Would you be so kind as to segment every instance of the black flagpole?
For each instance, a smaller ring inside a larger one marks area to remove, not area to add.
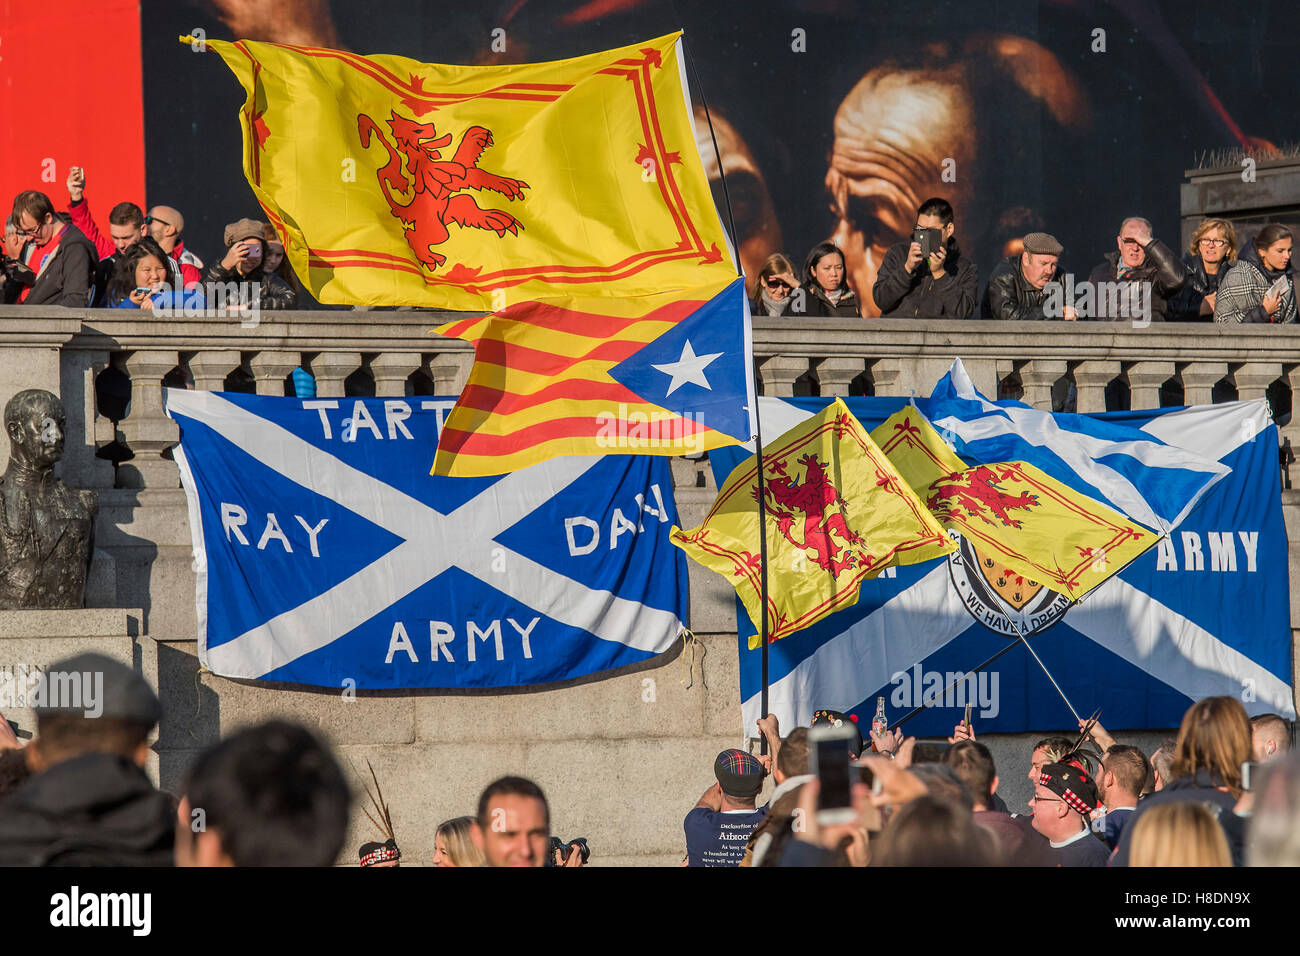
[[[761,677],[760,717],[766,717],[769,708],[768,585],[765,486],[763,448],[759,410],[758,368],[751,366],[749,372],[753,389],[755,433],[759,527],[760,535],[760,592],[761,620],[760,625]],[[691,57],[686,56],[686,39],[684,31],[682,37],[683,53],[688,69],[694,76],[694,86],[700,98],[717,161],[730,230],[733,250],[739,267],[739,244],[722,160],[706,99]],[[767,754],[767,739],[759,732],[761,754]]]

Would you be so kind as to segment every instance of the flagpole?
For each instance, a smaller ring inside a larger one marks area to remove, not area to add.
[[[1009,642],[999,651],[971,671],[963,674],[939,694],[936,699],[940,700],[946,697],[947,693],[969,677],[978,673],[1017,646],[1017,642]],[[907,714],[895,722],[894,726],[898,727],[928,708],[922,698],[922,703]]]
[[[760,626],[761,674],[760,719],[767,716],[769,707],[769,646],[768,584],[765,486],[763,448],[759,407],[759,385],[757,369],[752,363],[749,370],[755,407],[751,410],[754,414],[757,476],[757,500],[759,520],[760,582],[760,605],[762,609]],[[737,257],[738,271],[743,276],[743,268],[739,268],[739,244],[722,160],[705,95],[691,56],[687,52],[687,42],[684,30],[681,37],[684,61],[694,80],[694,87],[700,98],[718,165],[719,174],[731,237],[733,254]],[[760,732],[760,754],[766,755],[768,751],[766,736]]]

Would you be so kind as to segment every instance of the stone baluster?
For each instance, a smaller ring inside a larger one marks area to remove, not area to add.
[[[189,360],[188,365],[196,390],[207,391],[224,391],[225,381],[228,375],[241,365],[241,352],[233,350],[206,350],[196,352]]]
[[[1106,389],[1110,382],[1121,374],[1121,362],[1115,361],[1091,360],[1080,362],[1074,370],[1074,377],[1077,390],[1077,411],[1081,413],[1098,413],[1106,411]]]
[[[109,364],[109,352],[98,350],[64,350],[60,353],[60,395],[66,415],[64,455],[59,466],[61,477],[72,486],[84,488],[112,488],[114,480],[114,470],[111,462],[95,457],[96,448],[112,443],[115,429],[111,420],[99,415],[96,408],[95,379]]]
[[[1248,400],[1265,398],[1268,387],[1284,376],[1281,363],[1257,362],[1246,362],[1240,366],[1234,374],[1234,379],[1237,386],[1239,400]]]
[[[403,397],[406,393],[406,382],[410,375],[419,370],[422,364],[422,357],[419,353],[399,352],[385,352],[376,356],[370,363],[370,370],[376,384],[376,397]]]
[[[815,372],[819,383],[821,395],[827,397],[847,397],[850,393],[850,387],[854,380],[866,371],[866,359],[848,356],[835,356],[815,361]]]
[[[810,370],[810,360],[805,357],[776,355],[763,360],[760,366],[759,373],[763,388],[763,394],[767,397],[792,397],[794,393],[794,382]]]
[[[296,352],[267,351],[260,351],[251,358],[249,366],[255,380],[256,394],[267,396],[285,396],[285,380],[301,363],[301,354]]]
[[[120,426],[123,437],[135,457],[118,467],[118,484],[127,488],[174,488],[179,486],[179,473],[173,461],[161,457],[163,453],[179,441],[179,429],[176,423],[165,415],[162,403],[162,378],[178,364],[178,352],[144,350],[131,353],[123,363],[131,379],[131,400],[130,413]]]
[[[458,397],[465,386],[474,357],[474,353],[470,351],[440,352],[434,355],[428,362],[426,370],[433,382],[436,395],[442,397]]]
[[[1036,359],[1027,362],[1019,371],[1024,393],[1023,401],[1035,408],[1048,411],[1052,411],[1052,396],[1054,384],[1067,373],[1067,363],[1063,360],[1042,360]]]
[[[1175,368],[1173,362],[1149,361],[1138,361],[1129,366],[1127,373],[1130,389],[1130,406],[1133,410],[1156,409],[1160,407],[1160,390],[1164,383],[1174,376]]]
[[[870,371],[873,384],[873,391],[876,396],[901,396],[907,394],[902,379],[902,370],[901,361],[896,358],[882,358],[874,361],[871,365]]]
[[[1213,403],[1213,387],[1228,374],[1228,364],[1224,362],[1191,362],[1183,367],[1180,375],[1184,389],[1184,403],[1189,406],[1194,405],[1208,405]]]
[[[360,352],[321,352],[311,363],[311,371],[316,381],[317,396],[324,398],[336,398],[345,396],[345,379],[361,366],[362,358]]]

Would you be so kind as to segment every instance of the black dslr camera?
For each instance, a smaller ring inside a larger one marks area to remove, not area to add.
[[[552,866],[563,865],[555,863],[555,851],[561,851],[563,859],[567,859],[573,848],[577,847],[581,855],[581,861],[584,865],[589,861],[590,853],[586,838],[579,837],[565,843],[557,837],[551,836],[546,861],[546,866]]]

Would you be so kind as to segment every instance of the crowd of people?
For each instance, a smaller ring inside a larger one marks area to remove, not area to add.
[[[107,236],[99,229],[86,196],[86,175],[80,167],[72,167],[67,180],[68,208],[58,212],[50,196],[34,189],[21,192],[14,198],[11,214],[5,219],[0,266],[0,304],[14,304],[180,311],[201,315],[209,291],[219,285],[222,294],[221,309],[292,309],[298,306],[298,283],[285,257],[283,244],[271,225],[246,217],[224,227],[222,257],[205,270],[204,263],[184,242],[185,219],[179,210],[167,205],[152,206],[147,212],[131,201],[118,202],[109,212]]]
[[[1291,725],[1274,713],[1250,717],[1235,697],[1210,697],[1195,703],[1185,714],[1176,739],[1166,739],[1149,759],[1137,746],[1118,743],[1099,723],[1081,721],[1077,737],[1051,735],[1033,744],[1026,773],[1034,791],[1025,813],[1011,811],[998,795],[999,775],[991,752],[968,723],[958,724],[946,748],[926,747],[924,754],[898,731],[872,731],[865,740],[849,715],[818,710],[810,724],[781,737],[773,715],[759,722],[769,753],[760,757],[735,748],[718,754],[713,768],[716,782],[684,817],[685,866],[968,866],[1127,867],[1300,865],[1300,755],[1291,754]],[[849,821],[822,820],[821,775],[809,772],[814,727],[849,727],[852,809]],[[756,803],[769,774],[774,785],[765,804]]]
[[[1191,706],[1175,739],[1166,739],[1149,759],[1138,747],[1117,742],[1101,725],[1087,721],[1075,737],[1055,735],[1036,741],[1028,757],[1029,813],[1012,812],[999,795],[1000,776],[991,753],[967,722],[956,727],[947,747],[924,746],[896,731],[876,730],[864,738],[849,715],[827,710],[782,737],[775,716],[759,721],[767,754],[729,748],[713,761],[714,782],[684,816],[684,866],[1197,866],[1300,865],[1300,755],[1292,754],[1290,723],[1273,714],[1250,717],[1236,698],[1211,696]],[[24,747],[0,716],[0,866],[329,866],[339,864],[357,800],[333,750],[311,730],[279,719],[240,730],[198,754],[174,794],[154,787],[145,770],[162,705],[145,680],[130,667],[100,654],[82,654],[54,665],[42,677],[42,687],[58,687],[92,673],[103,679],[93,714],[38,690],[36,737]],[[564,842],[552,836],[549,804],[539,785],[525,778],[505,775],[483,789],[474,812],[437,825],[432,858],[418,862],[442,867],[585,866],[592,855],[585,838]],[[380,790],[370,817],[388,839],[364,843],[357,854],[361,867],[400,867],[403,858]],[[846,728],[841,770],[809,760],[824,728]],[[821,786],[848,771],[852,805],[833,818],[823,814]]]
[[[1250,240],[1240,243],[1233,223],[1216,217],[1199,223],[1182,258],[1153,234],[1151,223],[1143,217],[1124,218],[1115,241],[1117,247],[1077,283],[1061,266],[1064,247],[1047,232],[1032,232],[1011,243],[1011,254],[994,265],[980,299],[980,270],[957,245],[953,208],[938,196],[920,204],[911,238],[891,246],[879,265],[870,296],[885,318],[1064,320],[1286,323],[1297,322],[1295,285],[1291,264],[1293,233],[1285,224],[1266,224]],[[798,272],[785,254],[775,252],[764,261],[751,307],[754,315],[858,316],[863,290],[854,290],[846,274],[843,254],[832,242],[821,242],[812,249]]]
[[[761,316],[859,317],[867,296],[886,318],[1125,321],[1140,317],[1149,321],[1296,323],[1297,305],[1292,262],[1292,229],[1274,222],[1241,242],[1231,221],[1211,217],[1199,223],[1182,257],[1153,235],[1150,221],[1137,215],[1121,221],[1113,250],[1077,282],[1062,269],[1063,245],[1047,232],[1031,232],[1007,244],[1008,256],[995,264],[982,287],[980,268],[959,248],[952,204],[936,196],[919,205],[911,238],[891,246],[879,264],[871,290],[854,289],[841,250],[829,240],[816,244],[799,269],[783,252],[769,254],[758,275],[751,310]],[[0,303],[202,311],[212,284],[242,283],[242,303],[222,303],[222,308],[246,308],[254,298],[264,309],[290,309],[298,306],[299,287],[273,226],[247,217],[225,226],[221,258],[209,267],[184,243],[184,216],[175,208],[159,204],[146,212],[133,202],[120,202],[110,209],[106,236],[91,215],[84,170],[73,166],[67,180],[68,208],[60,213],[46,193],[30,190],[17,194],[5,226],[0,263]],[[1058,293],[1088,288],[1083,297]]]

